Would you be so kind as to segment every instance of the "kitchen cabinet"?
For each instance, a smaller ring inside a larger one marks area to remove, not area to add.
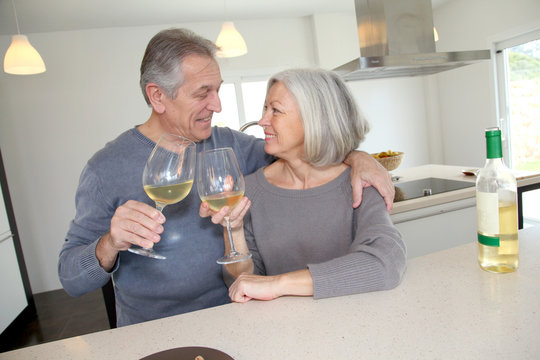
[[[396,202],[391,214],[392,221],[401,232],[408,251],[408,257],[412,258],[461,245],[468,241],[471,235],[477,236],[475,186],[467,188]],[[462,169],[471,169],[469,167],[429,164],[417,167],[397,170],[392,174],[400,178],[396,184],[427,178],[437,178],[465,182],[470,182],[473,186],[477,178],[463,174]],[[513,171],[518,183],[518,197],[519,203],[518,214],[522,223],[521,192],[540,187],[540,172]]]
[[[19,241],[17,229],[14,218],[2,159],[0,151],[0,182],[1,186],[0,193],[0,287],[1,291],[0,298],[0,333],[4,332],[9,325],[24,311],[28,309],[31,312],[35,311],[32,294],[30,289],[29,282]]]
[[[397,214],[391,216],[394,223],[402,234],[403,240],[407,247],[407,257],[412,258],[447,249],[470,242],[471,237],[475,237],[477,224],[476,213],[475,198],[471,198],[462,200],[415,210]]]

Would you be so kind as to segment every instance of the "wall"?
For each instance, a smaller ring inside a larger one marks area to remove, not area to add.
[[[483,166],[485,157],[484,128],[498,125],[495,96],[494,75],[491,62],[484,62],[438,75],[438,96],[444,159],[445,164]],[[438,51],[486,49],[491,49],[493,41],[499,41],[509,36],[515,36],[525,31],[529,31],[540,27],[540,0],[519,0],[515,1],[499,0],[452,0],[439,7],[434,13],[434,24],[438,31],[440,40],[437,44]]]

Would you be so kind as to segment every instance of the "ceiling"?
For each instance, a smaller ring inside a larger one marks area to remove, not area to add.
[[[195,22],[231,20],[298,17],[319,13],[343,12],[354,11],[354,0],[211,0],[54,0],[0,0],[0,35],[10,35],[18,33],[13,13],[13,1],[16,8],[20,31],[23,34],[114,27],[138,26]],[[452,0],[432,0],[433,8]]]

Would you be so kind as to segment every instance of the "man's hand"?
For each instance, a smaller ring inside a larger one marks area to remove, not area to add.
[[[161,239],[160,235],[164,230],[162,225],[165,221],[163,214],[153,207],[147,204],[133,200],[129,200],[123,205],[117,208],[111,220],[111,224],[110,231],[103,236],[99,241],[96,247],[96,255],[101,265],[106,271],[110,271],[114,265],[119,251],[126,251],[130,246],[135,245],[145,248],[150,248]]]
[[[395,189],[388,171],[377,161],[370,155],[361,151],[352,151],[345,160],[345,163],[351,166],[351,183],[353,191],[353,207],[357,208],[360,204],[362,200],[362,192],[364,187],[374,186],[384,198],[388,212],[392,210],[395,193]]]

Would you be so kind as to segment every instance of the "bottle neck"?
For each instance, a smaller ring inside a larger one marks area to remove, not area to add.
[[[502,151],[502,145],[500,131],[493,131],[486,133],[487,159],[502,159],[503,156]]]
[[[501,158],[487,158],[485,164],[486,167],[490,166],[491,167],[497,167],[504,166],[503,159]]]

